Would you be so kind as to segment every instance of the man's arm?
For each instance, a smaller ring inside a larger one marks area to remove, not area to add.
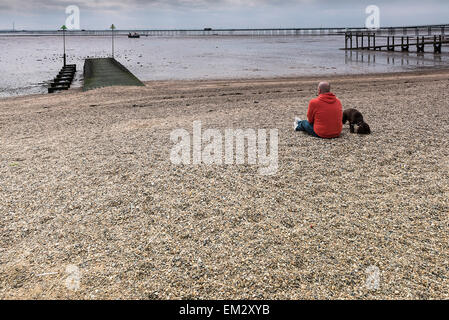
[[[310,101],[307,114],[308,121],[311,125],[312,123],[313,125],[314,121],[315,114],[312,101]]]

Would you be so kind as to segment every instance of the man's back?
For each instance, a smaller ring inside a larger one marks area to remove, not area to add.
[[[340,136],[343,127],[342,120],[343,114],[342,105],[339,99],[334,94],[329,92],[329,93],[320,94],[318,97],[310,101],[307,115],[309,123],[313,124],[313,128],[317,135],[323,138],[335,138]]]

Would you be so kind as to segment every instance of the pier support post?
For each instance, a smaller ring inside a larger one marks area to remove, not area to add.
[[[441,55],[442,42],[442,38],[441,34],[439,37],[439,41],[437,41],[437,37],[435,34],[434,39],[434,52],[435,54],[440,53]]]
[[[394,36],[390,37],[392,38],[392,43],[390,46],[390,38],[388,35],[387,40],[387,51],[395,51],[395,38]]]
[[[401,51],[404,52],[408,52],[409,50],[409,38],[408,35],[406,39],[407,41],[406,45],[405,42],[405,37],[402,37],[401,40]]]
[[[421,38],[417,37],[417,45],[416,43],[417,48],[417,52],[420,53],[424,53],[425,51],[424,46],[425,48],[425,40],[423,35],[422,39],[422,43],[420,43],[420,39]]]

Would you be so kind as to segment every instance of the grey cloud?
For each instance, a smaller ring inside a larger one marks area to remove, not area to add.
[[[122,27],[139,25],[143,27],[169,28],[176,27],[198,27],[202,25],[218,25],[222,27],[259,27],[282,26],[286,27],[317,26],[323,25],[334,26],[360,25],[364,23],[364,8],[368,5],[375,4],[381,8],[381,23],[385,25],[446,23],[449,15],[449,2],[445,0],[371,0],[233,0],[32,0],[28,1],[6,0],[0,0],[0,28],[7,28],[11,25],[13,20],[28,28],[53,27],[57,26],[64,17],[65,8],[69,5],[78,5],[81,11],[83,27],[88,28],[98,27],[109,23],[110,18],[120,22]]]
[[[0,6],[3,10],[12,9],[17,9],[24,10],[35,9],[60,10],[70,5],[77,5],[84,8],[95,9],[128,8],[158,7],[173,8],[210,8],[222,6],[243,7],[248,7],[260,5],[281,5],[322,2],[324,0],[98,0],[94,1],[90,0],[32,0],[28,1],[0,0]]]
[[[335,7],[337,6],[349,8],[354,5],[363,3],[378,4],[390,4],[403,3],[406,8],[407,3],[419,1],[391,0],[347,0],[343,1],[329,0],[93,0],[33,0],[27,1],[5,0],[0,0],[0,8],[3,10],[13,9],[28,10],[59,10],[63,9],[69,5],[77,5],[84,8],[99,10],[109,9],[126,8],[130,9],[150,7],[173,8],[207,8],[212,9],[220,7],[230,7],[239,8],[259,6],[290,6],[303,4],[304,5],[313,5],[324,8],[330,6]],[[446,0],[437,0],[429,2],[446,3]]]

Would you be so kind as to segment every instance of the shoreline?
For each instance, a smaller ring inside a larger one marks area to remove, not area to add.
[[[156,80],[142,81],[146,86],[151,85],[162,86],[168,84],[186,85],[189,84],[214,84],[214,83],[222,85],[223,83],[236,84],[252,83],[256,84],[273,83],[281,83],[302,82],[326,80],[333,81],[360,80],[365,81],[379,79],[412,77],[410,78],[439,76],[440,75],[449,73],[449,67],[440,68],[438,67],[423,67],[423,70],[416,70],[396,72],[388,72],[357,74],[340,74],[324,75],[296,76],[276,77],[232,78],[202,79],[188,80],[190,79],[180,80]],[[34,94],[20,95],[4,97],[0,97],[0,102],[13,99],[50,96],[47,92],[40,94]],[[82,87],[75,87],[77,88],[72,88],[67,91],[53,94],[56,95],[72,94],[82,92]]]
[[[400,78],[409,77],[427,77],[436,76],[449,73],[449,66],[444,68],[434,67],[424,67],[423,70],[416,70],[396,72],[363,73],[345,74],[317,75],[303,76],[266,77],[242,78],[219,78],[215,79],[175,80],[158,80],[142,81],[146,84],[183,83],[224,83],[222,82],[239,83],[253,82],[255,83],[278,82],[292,82],[313,81],[317,81],[327,79],[330,81],[339,81],[359,79],[366,80],[384,78],[391,78],[396,76]]]

